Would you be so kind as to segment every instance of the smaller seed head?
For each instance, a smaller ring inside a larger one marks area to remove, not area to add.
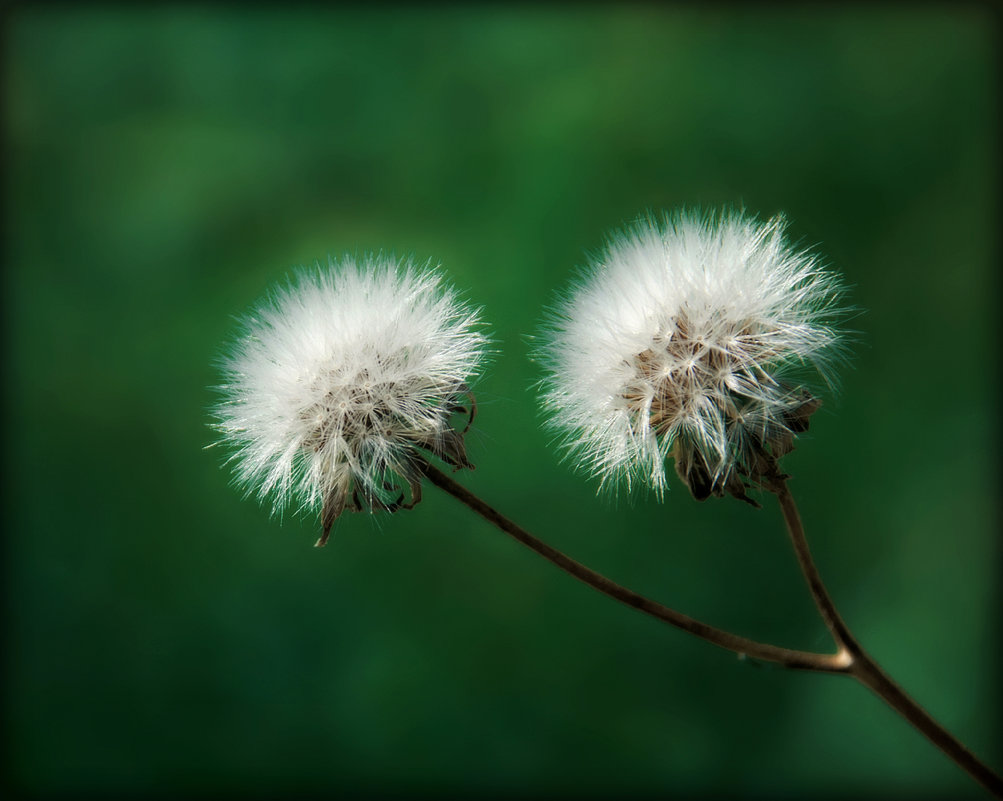
[[[466,411],[470,381],[479,370],[487,349],[477,312],[461,302],[436,269],[381,257],[369,257],[360,262],[347,257],[338,263],[303,273],[262,303],[243,320],[243,331],[223,362],[222,400],[215,406],[216,428],[231,448],[236,480],[250,493],[270,499],[276,512],[292,504],[321,512],[325,533],[345,508],[399,509],[409,488],[412,506],[420,496],[420,452],[427,451],[458,467],[469,467],[461,435],[452,427],[454,414]]]

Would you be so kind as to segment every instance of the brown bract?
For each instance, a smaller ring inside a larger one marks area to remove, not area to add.
[[[759,504],[745,493],[750,485],[762,486],[764,476],[777,474],[776,461],[794,448],[794,436],[808,429],[810,417],[822,403],[803,388],[794,388],[768,374],[763,365],[778,356],[765,331],[755,331],[750,323],[737,324],[727,340],[741,345],[735,349],[693,333],[695,328],[685,315],[678,316],[671,332],[654,338],[650,347],[633,357],[636,378],[622,393],[635,417],[635,430],[643,432],[647,424],[657,437],[675,436],[672,452],[677,473],[698,500],[727,493],[755,506]],[[706,456],[698,435],[701,420],[709,416],[724,428],[726,442],[733,444],[733,451],[724,461]],[[732,388],[744,380],[776,389],[776,405],[783,408],[778,421],[767,426],[768,415],[761,414],[764,399],[744,395]]]
[[[464,438],[476,415],[476,401],[469,389],[464,385],[459,392],[469,400],[468,406],[449,402],[439,414],[430,414],[426,425],[418,426],[412,421],[406,421],[384,399],[387,393],[354,389],[350,392],[352,404],[334,406],[336,396],[329,392],[323,401],[302,411],[303,421],[315,421],[315,427],[303,442],[302,447],[318,453],[325,448],[332,436],[339,436],[342,446],[338,452],[345,468],[353,461],[357,464],[363,461],[366,443],[372,436],[386,440],[390,432],[402,451],[393,473],[374,479],[374,486],[354,480],[351,469],[330,470],[331,480],[325,490],[321,514],[322,534],[315,545],[322,548],[328,540],[332,526],[344,511],[395,511],[414,508],[422,499],[421,481],[426,453],[436,457],[455,469],[475,469],[467,457]],[[453,424],[454,415],[465,415],[465,422],[459,431]]]

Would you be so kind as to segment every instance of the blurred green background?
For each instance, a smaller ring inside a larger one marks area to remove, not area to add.
[[[470,487],[552,543],[630,587],[715,624],[794,648],[829,649],[772,504],[759,513],[732,500],[698,504],[676,483],[661,506],[651,497],[604,499],[556,458],[539,423],[529,351],[542,309],[610,229],[649,209],[738,204],[763,217],[785,210],[795,239],[820,251],[851,285],[859,343],[842,385],[787,463],[820,567],[848,622],[894,677],[978,754],[1000,767],[998,523],[998,92],[996,20],[980,6],[892,6],[887,9],[628,5],[351,8],[158,5],[144,9],[90,5],[17,6],[4,25],[5,483],[7,641],[4,660],[7,776],[21,794],[323,794],[811,797],[982,797],[976,785],[884,705],[851,681],[752,665],[598,596],[432,490],[413,513],[342,519],[327,550],[314,550],[316,520],[277,519],[230,487],[208,425],[215,359],[242,312],[294,266],[381,248],[441,261],[452,281],[483,308],[499,347],[493,366],[476,388],[482,411],[470,439]]]

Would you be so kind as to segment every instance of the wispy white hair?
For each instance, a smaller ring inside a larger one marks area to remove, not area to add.
[[[273,292],[243,319],[243,331],[223,361],[222,400],[214,409],[223,444],[231,446],[235,479],[250,493],[271,501],[276,512],[294,503],[307,510],[340,503],[332,512],[336,516],[355,491],[370,499],[385,499],[394,475],[413,480],[412,449],[421,446],[435,452],[449,432],[449,416],[462,404],[469,380],[478,372],[486,347],[477,311],[459,300],[437,269],[387,257],[369,256],[359,260],[351,257],[300,273],[284,287]]]
[[[551,311],[542,353],[548,374],[543,383],[548,422],[572,457],[604,487],[620,480],[648,484],[660,493],[666,484],[664,460],[677,441],[700,455],[712,482],[724,482],[751,443],[791,432],[790,414],[805,397],[791,380],[797,366],[815,367],[827,381],[831,364],[839,349],[839,336],[833,325],[843,291],[836,276],[822,268],[814,255],[793,249],[784,239],[785,219],[779,215],[763,223],[736,211],[710,215],[682,212],[657,220],[650,216],[613,235]]]

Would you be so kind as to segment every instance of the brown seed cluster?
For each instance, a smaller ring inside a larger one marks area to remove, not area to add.
[[[736,325],[728,347],[698,334],[687,316],[677,316],[673,330],[653,340],[652,346],[633,357],[636,380],[627,386],[622,395],[633,412],[641,418],[640,430],[645,421],[657,437],[674,436],[672,452],[677,472],[698,500],[728,494],[758,506],[744,491],[751,485],[761,486],[781,475],[775,461],[793,449],[793,435],[807,430],[809,417],[819,408],[821,402],[802,388],[795,388],[768,374],[763,365],[777,357],[766,333],[754,331],[750,324]],[[700,430],[723,431],[731,452],[724,454],[708,454],[700,436]],[[742,394],[740,386],[757,386],[758,393]]]
[[[421,500],[422,451],[436,456],[455,468],[473,468],[467,457],[463,438],[473,419],[476,407],[472,392],[463,384],[453,393],[441,391],[430,395],[454,398],[436,408],[423,409],[416,403],[417,414],[404,414],[399,399],[430,397],[428,390],[417,378],[410,387],[400,382],[374,382],[364,370],[343,384],[335,373],[327,373],[321,380],[329,387],[320,400],[303,409],[299,417],[310,429],[300,444],[304,450],[319,454],[333,444],[339,463],[328,470],[328,485],[323,491],[322,525],[323,533],[317,545],[325,545],[334,522],[345,511],[379,510],[392,512],[413,507]],[[393,464],[393,473],[374,477],[372,484],[364,484],[354,479],[350,463],[365,464],[378,455],[384,464]],[[454,428],[451,421],[455,414],[467,415],[467,421],[462,431]],[[392,463],[385,458],[388,447],[396,451]],[[461,405],[458,399],[466,395],[470,405]]]

